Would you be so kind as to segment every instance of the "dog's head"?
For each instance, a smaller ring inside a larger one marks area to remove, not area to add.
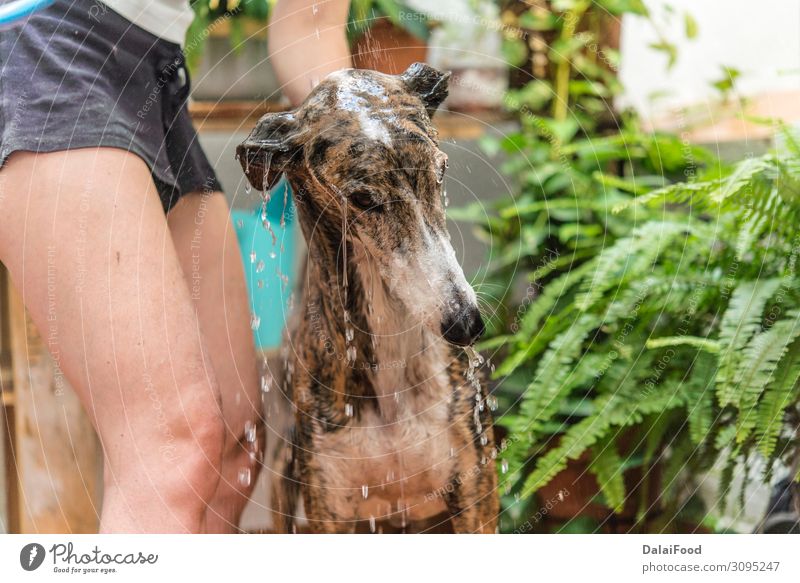
[[[447,231],[442,189],[447,157],[438,147],[437,135],[430,118],[447,95],[448,74],[417,62],[401,75],[393,76],[365,70],[345,70],[333,73],[320,83],[297,110],[263,116],[248,138],[237,148],[237,155],[250,183],[257,189],[270,188],[284,172],[295,189],[299,217],[310,246],[322,243],[338,250],[346,238],[356,256],[376,263],[384,288],[409,313],[452,344],[471,345],[482,333],[484,328],[473,289],[469,285],[457,260]]]

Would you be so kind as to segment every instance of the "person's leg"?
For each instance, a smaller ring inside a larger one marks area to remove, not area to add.
[[[188,282],[222,396],[222,409],[226,431],[221,480],[209,507],[206,519],[209,532],[228,532],[236,530],[241,513],[251,494],[261,463],[253,454],[263,452],[263,439],[257,358],[250,326],[250,310],[240,250],[224,195],[218,192],[191,193],[181,198],[168,215],[168,222],[179,258]]]
[[[224,435],[217,383],[205,351],[194,306],[173,245],[164,213],[147,165],[137,156],[117,149],[91,148],[46,154],[14,153],[0,171],[0,259],[7,267],[33,319],[71,385],[79,395],[98,432],[105,456],[104,497],[100,528],[103,532],[196,532],[204,530],[205,511],[217,487]]]

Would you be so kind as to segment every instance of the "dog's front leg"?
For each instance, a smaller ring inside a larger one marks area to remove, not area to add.
[[[451,518],[454,533],[481,533],[490,534],[496,532],[497,519],[499,510],[499,503],[496,490],[496,477],[493,463],[489,462],[484,465],[478,463],[452,477],[445,497],[445,501]]]
[[[458,421],[451,426],[451,438],[455,444],[464,444],[455,460],[446,493],[445,502],[449,511],[454,532],[459,533],[495,533],[499,510],[499,500],[497,490],[497,478],[493,454],[495,450],[491,415],[488,407],[479,408],[476,412],[474,393],[466,395],[460,395],[454,403],[454,418]],[[474,421],[477,414],[480,426]]]

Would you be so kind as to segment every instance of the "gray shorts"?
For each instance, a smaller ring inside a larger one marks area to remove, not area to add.
[[[0,167],[14,151],[47,152],[93,147],[115,147],[134,153],[143,159],[150,169],[165,210],[169,210],[181,195],[195,191],[221,190],[216,174],[200,146],[186,106],[190,85],[181,46],[159,38],[140,28],[97,0],[56,0],[52,5],[33,14],[13,27],[0,30]]]

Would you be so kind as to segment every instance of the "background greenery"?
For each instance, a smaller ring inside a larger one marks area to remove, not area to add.
[[[506,96],[506,105],[519,119],[521,131],[485,144],[488,153],[504,150],[509,160],[503,170],[518,182],[520,191],[498,204],[488,215],[477,205],[452,214],[477,221],[493,244],[492,273],[486,290],[517,289],[501,306],[482,349],[502,356],[495,373],[502,412],[498,422],[506,432],[498,465],[504,489],[502,527],[506,531],[577,531],[612,530],[660,532],[718,528],[716,518],[724,509],[736,463],[742,463],[748,479],[769,481],[779,460],[796,475],[798,411],[798,298],[795,231],[798,188],[798,144],[785,132],[784,153],[749,159],[728,167],[709,152],[674,135],[644,131],[633,113],[615,111],[612,98],[621,90],[615,74],[617,51],[604,45],[600,17],[649,16],[642,2],[554,0],[547,11],[531,8],[505,21],[527,31],[546,31],[548,64],[545,76],[529,75],[529,81]],[[579,510],[558,524],[541,519],[564,501],[549,499],[553,480],[569,495],[590,473],[597,491],[579,503]],[[723,467],[718,504],[709,509],[696,494],[698,484],[715,464]],[[529,65],[529,52],[512,34],[507,51],[522,68]],[[665,53],[665,67],[675,61],[674,48],[665,40],[652,47]],[[725,99],[729,97],[737,73],[729,73],[718,88]],[[697,34],[697,26],[688,14],[683,17],[687,37]]]

